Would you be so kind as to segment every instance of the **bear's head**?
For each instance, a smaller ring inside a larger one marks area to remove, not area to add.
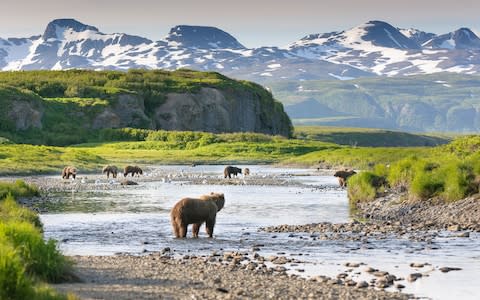
[[[217,208],[217,212],[221,210],[224,206],[225,202],[224,194],[222,193],[217,193],[211,192],[210,194],[204,195],[200,197],[200,199],[205,200],[210,200],[214,202],[216,204]]]

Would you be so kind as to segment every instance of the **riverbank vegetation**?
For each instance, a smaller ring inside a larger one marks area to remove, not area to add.
[[[345,168],[354,168],[370,172],[350,178],[349,188],[351,201],[366,201],[373,198],[389,187],[399,190],[408,190],[410,199],[428,199],[434,197],[447,201],[453,201],[469,195],[477,191],[480,172],[480,156],[477,152],[480,142],[478,136],[459,137],[448,144],[431,147],[363,147],[326,142],[316,136],[323,135],[325,139],[335,141],[338,130],[317,128],[300,128],[297,132],[302,138],[289,139],[284,137],[252,133],[215,134],[202,132],[170,131],[125,128],[121,129],[104,129],[101,136],[102,142],[80,144],[66,147],[14,144],[6,140],[0,145],[0,175],[59,174],[64,165],[75,165],[79,170],[79,174],[99,172],[104,164],[116,164],[121,167],[126,164],[276,164],[328,169]],[[354,129],[351,134],[351,138],[355,138],[359,132],[367,136],[370,131]],[[379,133],[374,129],[372,139]]]
[[[0,299],[77,299],[72,295],[61,295],[47,286],[45,282],[59,282],[67,278],[70,273],[71,264],[60,252],[57,248],[56,242],[52,240],[45,242],[42,235],[42,225],[37,214],[26,208],[19,206],[16,201],[16,197],[27,197],[38,196],[38,190],[34,187],[27,185],[21,180],[13,183],[0,182]]]
[[[409,200],[414,201],[431,199],[435,201],[450,202],[458,200],[479,192],[480,178],[480,135],[458,138],[449,144],[431,149],[423,155],[410,155],[389,165],[378,164],[371,170],[352,177],[349,181],[349,199],[354,202],[372,200],[388,188],[398,191],[405,191]]]

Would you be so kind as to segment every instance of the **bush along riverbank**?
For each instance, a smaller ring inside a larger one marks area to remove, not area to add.
[[[0,182],[0,299],[78,299],[73,294],[63,295],[48,287],[47,283],[61,282],[70,278],[72,264],[58,250],[55,241],[51,240],[45,242],[42,235],[42,225],[38,215],[31,211],[18,205],[15,198],[39,196],[39,192],[35,187],[27,185],[22,180],[14,183]]]
[[[348,195],[352,206],[356,208],[360,216],[370,219],[374,219],[415,223],[424,223],[426,227],[433,226],[448,229],[468,229],[479,231],[480,209],[479,193],[480,175],[480,136],[471,136],[458,139],[447,145],[436,148],[428,157],[409,156],[390,165],[377,164],[371,171],[362,172],[348,179]]]

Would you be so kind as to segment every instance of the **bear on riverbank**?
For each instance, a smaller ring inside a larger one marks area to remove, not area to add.
[[[107,177],[108,179],[111,173],[113,178],[117,178],[118,168],[115,166],[110,165],[106,165],[102,170],[102,173],[104,174],[106,173],[107,175]]]
[[[227,166],[224,170],[224,178],[231,178],[232,173],[236,178],[237,174],[242,174],[242,169],[240,168],[235,167],[231,166]]]
[[[124,177],[126,177],[130,172],[133,178],[134,175],[136,175],[138,176],[143,174],[143,170],[140,167],[136,166],[126,166],[124,169]]]
[[[340,171],[336,171],[334,175],[336,177],[338,177],[338,179],[340,187],[346,187],[347,183],[347,179],[357,173],[353,170],[338,170]]]
[[[77,169],[75,167],[71,166],[65,166],[62,172],[62,178],[65,179],[69,179],[70,176],[72,176],[74,180],[76,177]]]
[[[200,196],[200,198],[184,198],[175,204],[171,211],[171,221],[174,233],[177,238],[185,238],[186,236],[189,224],[193,224],[192,232],[194,237],[197,238],[199,233],[200,226],[205,222],[206,224],[206,231],[209,237],[212,238],[216,219],[216,214],[224,207],[225,199],[223,193],[213,193],[213,192],[207,195]]]
[[[245,168],[244,171],[244,176],[246,176],[250,175],[250,171],[249,168]]]

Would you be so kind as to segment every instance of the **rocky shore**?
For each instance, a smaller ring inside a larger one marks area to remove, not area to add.
[[[418,229],[443,229],[453,231],[467,230],[480,232],[480,194],[473,195],[465,199],[450,203],[439,202],[432,199],[424,201],[409,201],[404,193],[390,193],[385,196],[378,198],[374,201],[366,203],[360,203],[358,207],[358,213],[359,217],[367,219],[388,222],[394,222],[401,225],[412,226]]]
[[[307,280],[294,275],[289,275],[284,267],[267,267],[266,264],[253,261],[241,253],[226,253],[222,255],[214,253],[208,257],[199,257],[189,256],[179,259],[174,259],[170,256],[157,253],[143,256],[76,256],[72,258],[76,265],[76,272],[81,281],[77,283],[66,283],[54,285],[57,290],[64,292],[73,292],[83,299],[243,299],[410,299],[409,295],[393,292],[386,292],[381,290],[367,289],[368,283],[354,284],[338,279],[330,279],[321,276]]]

